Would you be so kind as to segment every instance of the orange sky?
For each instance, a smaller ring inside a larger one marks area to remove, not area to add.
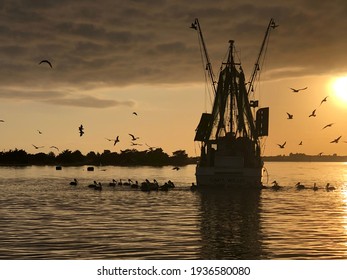
[[[97,2],[91,1],[2,1],[0,5],[0,119],[6,121],[0,123],[0,150],[19,148],[33,153],[37,152],[32,145],[45,146],[41,151],[49,153],[51,145],[64,149],[102,152],[105,148],[117,152],[129,148],[146,149],[145,143],[155,147],[161,147],[169,154],[176,150],[184,149],[192,156],[198,156],[199,149],[193,138],[201,113],[210,109],[205,87],[199,47],[196,33],[189,27],[194,18],[199,18],[215,74],[227,50],[229,40],[234,39],[247,79],[251,72],[270,18],[274,18],[279,27],[272,31],[260,84],[257,88],[261,106],[270,107],[270,135],[264,141],[264,155],[286,154],[300,152],[308,154],[332,154],[347,155],[347,132],[345,126],[347,99],[346,85],[340,85],[339,90],[334,90],[333,84],[337,78],[347,76],[347,39],[345,35],[347,4],[343,1],[278,1],[270,0],[263,4],[252,1],[201,1],[197,4],[181,0],[173,1],[133,1],[119,1],[103,0]],[[131,146],[129,132],[140,137],[139,142],[144,146]],[[115,138],[118,134],[121,140],[115,147],[104,138]],[[291,92],[290,87],[299,88],[308,86],[307,90],[296,93]],[[46,64],[37,64],[43,59],[49,59],[53,65],[52,69]],[[86,133],[81,138],[77,130],[82,123]],[[329,142],[342,135],[340,142],[335,145]],[[295,116],[292,120],[287,120],[287,111]],[[321,130],[328,123],[335,123],[332,127]],[[308,117],[315,108],[317,117]],[[319,106],[324,96],[329,96],[326,102]],[[276,145],[287,142],[284,150]]]

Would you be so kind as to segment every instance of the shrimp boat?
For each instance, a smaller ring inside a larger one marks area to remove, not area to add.
[[[198,19],[196,19],[190,28],[197,29],[206,64],[206,69],[214,96],[212,108],[210,113],[203,113],[197,127],[194,141],[200,142],[201,155],[196,167],[196,182],[198,187],[252,187],[259,188],[261,184],[263,168],[263,162],[261,156],[261,145],[260,138],[268,135],[269,121],[269,107],[257,109],[259,103],[258,100],[250,100],[253,93],[253,87],[260,70],[260,63],[264,56],[264,49],[268,41],[270,29],[276,28],[274,20],[270,20],[251,78],[247,83],[240,62],[235,61],[235,50],[234,41],[230,40],[226,61],[222,63],[218,81],[214,81],[214,76],[205,45]]]

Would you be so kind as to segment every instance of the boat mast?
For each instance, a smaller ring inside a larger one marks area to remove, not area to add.
[[[197,30],[203,48],[204,54],[206,61],[206,69],[208,72],[211,82],[214,93],[215,95],[216,93],[216,83],[214,77],[214,75],[207,50],[204,40],[199,21],[197,17],[192,24],[191,27],[192,28],[196,30]]]

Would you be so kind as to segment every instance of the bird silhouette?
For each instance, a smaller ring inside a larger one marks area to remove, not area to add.
[[[277,24],[273,21],[272,20],[271,26],[274,30],[276,28],[280,25],[275,25]]]
[[[131,145],[134,146],[142,146],[142,144],[138,143],[131,142]]]
[[[282,187],[276,182],[278,181],[274,181],[272,182],[273,186],[271,187],[273,190],[277,190],[276,191],[281,189]]]
[[[195,22],[191,24],[190,28],[197,30],[197,26]]]
[[[313,110],[311,114],[310,113],[309,117],[316,117],[316,110],[317,109]]]
[[[327,102],[327,100],[328,96],[326,96],[320,103],[321,106],[323,104],[321,103]]]
[[[78,184],[78,182],[76,178],[71,182],[70,181],[70,185],[73,186],[77,186]]]
[[[139,115],[135,112],[132,113],[132,114],[137,116]]]
[[[53,148],[59,151],[59,148],[55,146],[50,146],[50,148]]]
[[[119,137],[118,135],[115,139],[105,138],[106,140],[110,141],[114,141],[114,145],[116,145],[119,141],[120,143]]]
[[[180,168],[177,166],[176,166],[171,169],[178,171]]]
[[[334,123],[331,123],[326,125],[321,129],[324,129],[332,126]]]
[[[39,63],[39,64],[46,63],[51,67],[49,68],[53,68],[51,62],[47,60],[41,60]]]
[[[1,122],[5,122],[2,118],[0,121]]]
[[[82,124],[81,124],[79,128],[80,137],[83,136],[84,132],[84,128]]]
[[[139,139],[139,137],[135,137],[134,135],[129,133],[129,137],[130,135],[132,139],[132,141],[137,141],[135,140]]]
[[[99,183],[94,186],[94,190],[102,191],[102,185],[100,181]]]
[[[114,141],[114,147],[119,141],[120,143],[119,137],[118,135]]]
[[[286,143],[285,141],[282,145],[280,144],[276,144],[282,149],[285,147]]]
[[[146,143],[144,144],[150,149],[148,150],[153,151],[155,148],[156,147],[150,146]]]
[[[323,152],[321,152],[317,155],[320,156],[324,155],[323,154]]]
[[[302,140],[299,144],[300,145],[302,145],[303,144]]]
[[[335,190],[335,187],[331,186],[330,187],[330,183],[327,183],[326,187],[326,191],[331,191]]]
[[[287,119],[293,119],[293,114],[291,114],[287,112],[287,117],[288,115]]]
[[[290,88],[292,91],[296,93],[303,90],[305,90],[309,87],[305,87],[305,88],[296,89],[294,88]]]
[[[338,143],[340,139],[342,136],[339,136],[339,137],[330,142],[331,143]]]
[[[36,149],[44,148],[44,146],[37,146],[33,144],[31,145]]]
[[[116,186],[117,182],[115,179],[112,179],[112,182],[108,183],[110,184],[108,185],[113,187]]]
[[[295,185],[298,191],[299,190],[305,189],[305,186],[299,182]]]
[[[37,130],[39,134],[41,134],[43,133],[39,130]]]

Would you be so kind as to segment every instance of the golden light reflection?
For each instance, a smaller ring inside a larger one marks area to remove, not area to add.
[[[332,86],[334,92],[336,96],[340,101],[347,102],[347,76],[342,76],[344,77],[339,77],[334,80]]]
[[[344,211],[343,218],[344,222],[343,220],[343,226],[345,231],[345,235],[347,235],[347,195],[346,182],[343,187],[343,189],[341,193],[342,195],[342,199]]]

